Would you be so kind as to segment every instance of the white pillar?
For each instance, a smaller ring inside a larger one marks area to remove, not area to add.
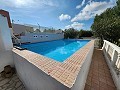
[[[8,24],[7,18],[3,16],[0,14],[0,51],[12,50],[13,46],[11,37],[10,30]]]
[[[104,50],[105,46],[105,39],[103,45],[102,50]]]

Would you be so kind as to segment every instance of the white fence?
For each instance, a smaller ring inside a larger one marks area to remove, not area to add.
[[[115,83],[118,90],[120,90],[120,47],[119,47],[116,45],[105,40],[104,39],[104,43],[102,48],[107,62],[110,69],[110,71],[114,80]]]
[[[61,34],[38,34],[32,33],[28,33],[24,36],[21,36],[21,42],[24,43],[28,42],[32,43],[46,41],[56,40],[63,39],[64,38],[64,34],[63,33]]]

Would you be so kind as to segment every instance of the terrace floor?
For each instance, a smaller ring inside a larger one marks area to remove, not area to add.
[[[20,80],[16,74],[15,74],[10,78],[2,78],[0,74],[0,90],[25,90],[25,88]]]
[[[109,68],[107,64],[103,55],[102,50],[96,49],[95,48],[93,55],[91,64],[87,79],[86,83],[85,88],[84,90],[116,90],[116,88],[111,75],[110,72]]]

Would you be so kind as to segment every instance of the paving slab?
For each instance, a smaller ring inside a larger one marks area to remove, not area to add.
[[[91,64],[87,79],[85,86],[85,89],[83,90],[116,90],[115,84],[114,84],[110,71],[108,66],[103,55],[103,54],[102,50],[98,49],[95,49],[93,55]]]

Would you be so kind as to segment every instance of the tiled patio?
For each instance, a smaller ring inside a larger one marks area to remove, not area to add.
[[[102,50],[96,49],[95,48],[93,55],[91,64],[89,72],[86,83],[85,88],[84,90],[116,90],[116,88],[111,75],[110,72],[109,67],[108,67],[103,55]]]
[[[10,78],[6,78],[6,79],[1,77],[1,74],[0,77],[0,90],[25,90],[24,86],[23,85],[20,80],[16,74],[15,74]]]

